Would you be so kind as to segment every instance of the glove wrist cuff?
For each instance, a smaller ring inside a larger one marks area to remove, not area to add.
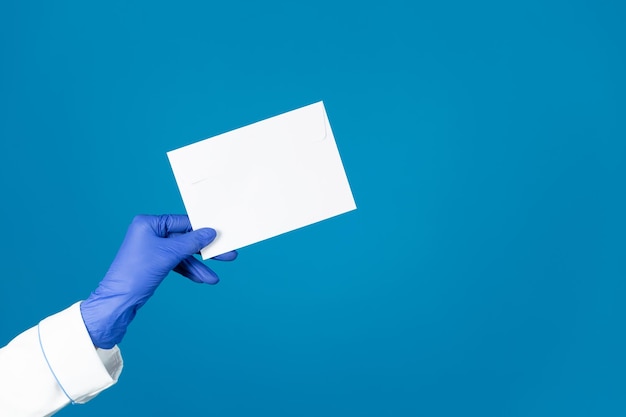
[[[110,349],[121,342],[126,332],[128,326],[135,316],[139,305],[125,303],[120,296],[108,297],[104,299],[93,297],[93,293],[89,298],[81,303],[80,309],[83,321],[94,345],[99,348]]]

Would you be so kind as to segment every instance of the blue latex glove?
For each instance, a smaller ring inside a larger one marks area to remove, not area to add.
[[[214,271],[193,256],[215,239],[216,231],[207,227],[193,232],[187,215],[142,216],[135,217],[117,254],[107,273],[97,288],[81,305],[81,314],[95,347],[108,349],[119,343],[125,335],[128,326],[135,316],[136,312],[152,296],[159,285],[172,269],[195,282],[213,284],[220,281]],[[233,251],[213,258],[219,260],[234,260],[238,254]]]

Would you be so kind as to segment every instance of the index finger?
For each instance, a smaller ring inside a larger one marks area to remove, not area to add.
[[[189,232],[193,230],[187,215],[175,215],[170,214],[158,216],[157,221],[157,232],[160,236],[165,237],[173,233],[184,233]]]

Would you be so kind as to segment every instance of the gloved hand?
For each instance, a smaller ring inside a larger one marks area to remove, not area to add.
[[[87,299],[81,303],[81,313],[87,329],[95,346],[108,349],[119,343],[125,334],[128,326],[135,316],[137,310],[146,303],[169,272],[173,270],[198,283],[216,284],[219,279],[215,273],[193,255],[213,241],[216,235],[215,230],[208,228],[192,231],[188,216],[182,215],[142,216],[135,217],[118,252],[105,277]],[[233,251],[213,258],[219,260],[234,260],[238,253]]]

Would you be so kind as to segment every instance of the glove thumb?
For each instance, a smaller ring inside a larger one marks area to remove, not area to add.
[[[204,228],[196,230],[171,238],[177,241],[179,251],[181,256],[187,257],[199,252],[203,248],[211,243],[215,239],[217,232],[211,228]]]

